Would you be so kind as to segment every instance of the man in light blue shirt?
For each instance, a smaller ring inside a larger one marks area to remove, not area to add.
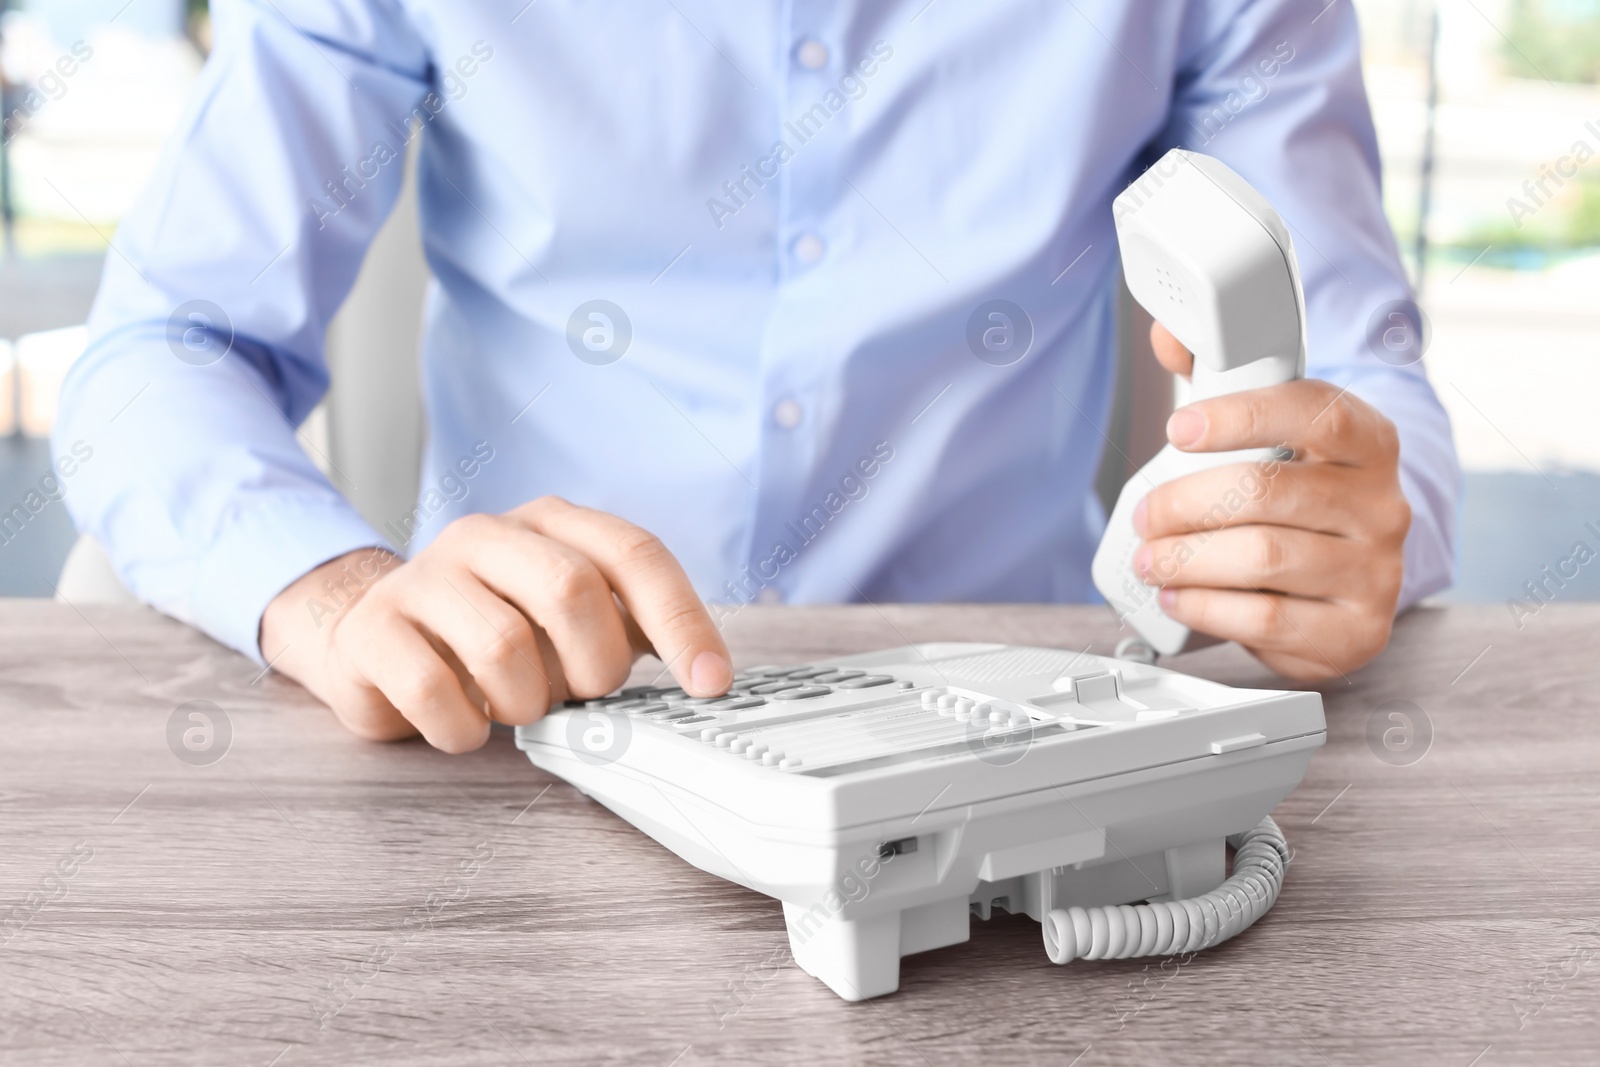
[[[1458,475],[1448,423],[1413,352],[1396,359],[1378,340],[1408,289],[1380,204],[1377,156],[1349,2],[1128,0],[580,4],[555,0],[216,0],[214,52],[149,189],[116,234],[85,355],[65,384],[56,441],[94,446],[67,499],[136,595],[303,682],[363,736],[423,735],[450,751],[481,744],[491,720],[528,722],[556,699],[605,693],[651,648],[693,694],[725,690],[728,654],[702,601],[1094,601],[1088,566],[1104,521],[1092,489],[1113,385],[1114,194],[1176,144],[1216,155],[1263,191],[1292,227],[1306,282],[1311,380],[1193,405],[1168,425],[1174,442],[1200,451],[1288,443],[1298,457],[1198,552],[1186,551],[1228,474],[1194,476],[1154,493],[1139,520],[1150,558],[1184,561],[1158,574],[1167,611],[1203,631],[1238,640],[1283,674],[1314,678],[1354,669],[1384,647],[1395,610],[1449,584]],[[421,224],[432,274],[423,353],[429,435],[418,511],[372,530],[306,458],[293,432],[327,389],[322,336],[397,194],[409,138],[420,137]],[[1188,354],[1158,328],[1161,361],[1181,373]]]

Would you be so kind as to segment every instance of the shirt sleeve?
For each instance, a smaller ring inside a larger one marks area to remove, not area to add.
[[[1290,228],[1303,277],[1308,321],[1308,374],[1349,389],[1395,422],[1401,442],[1400,479],[1413,514],[1405,546],[1401,609],[1451,585],[1461,477],[1449,421],[1420,363],[1420,320],[1382,205],[1378,148],[1360,67],[1360,40],[1351,0],[1335,0],[1325,7],[1296,0],[1257,0],[1240,4],[1199,4],[1190,9],[1189,55],[1181,55],[1170,120],[1158,149],[1182,147],[1219,157],[1272,201]]]
[[[216,45],[147,189],[115,234],[90,322],[90,344],[64,383],[53,444],[58,456],[88,456],[69,483],[67,502],[78,527],[99,538],[124,584],[138,597],[259,661],[258,621],[270,600],[299,575],[350,550],[385,543],[312,463],[296,438],[297,428],[328,388],[322,341],[329,320],[352,286],[365,250],[398,197],[413,107],[428,104],[431,69],[426,51],[392,0],[213,0]]]

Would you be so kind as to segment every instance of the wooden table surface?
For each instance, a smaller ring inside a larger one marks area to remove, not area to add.
[[[501,730],[481,752],[452,758],[415,743],[376,745],[349,738],[301,689],[150,611],[7,601],[0,605],[0,1063],[233,1065],[622,1063],[685,1067],[706,1063],[1243,1063],[1496,1065],[1600,1062],[1600,701],[1596,701],[1598,606],[1548,606],[1517,629],[1505,607],[1420,610],[1402,620],[1390,650],[1370,668],[1324,686],[1329,733],[1304,782],[1275,812],[1296,853],[1285,891],[1273,911],[1248,933],[1175,969],[1144,961],[1048,963],[1036,924],[1021,916],[975,923],[969,943],[905,959],[897,995],[846,1004],[788,960],[779,904],[693,869],[572,788],[534,769]],[[1108,652],[1118,635],[1104,609],[1045,607],[746,608],[726,624],[737,663],[787,662],[930,639],[994,640]],[[1233,684],[1276,684],[1239,649],[1222,646],[1173,661],[1178,668]],[[197,758],[168,732],[183,703],[212,702],[231,728]],[[1374,741],[1398,709],[1417,725],[1409,751]]]

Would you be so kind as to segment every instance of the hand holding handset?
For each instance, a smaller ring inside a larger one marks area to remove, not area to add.
[[[1299,270],[1288,228],[1266,199],[1222,162],[1204,155],[1174,148],[1114,200],[1113,207],[1124,273],[1132,296],[1194,355],[1191,398],[1198,400],[1279,384],[1303,377],[1306,351],[1305,311]],[[1175,478],[1229,464],[1270,460],[1275,450],[1257,449],[1208,453],[1183,452],[1169,444],[1124,485],[1092,564],[1092,580],[1122,620],[1129,622],[1157,653],[1169,656],[1198,646],[1206,640],[1162,612],[1155,588],[1136,575],[1131,561],[1141,541],[1133,525],[1133,512],[1150,489]]]

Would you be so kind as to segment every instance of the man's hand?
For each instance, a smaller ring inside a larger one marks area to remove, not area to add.
[[[1398,477],[1399,440],[1394,425],[1370,405],[1324,381],[1304,380],[1197,402],[1176,411],[1166,426],[1171,443],[1193,453],[1286,445],[1294,454],[1294,462],[1230,465],[1176,479],[1151,491],[1135,513],[1134,524],[1144,541],[1133,562],[1146,581],[1159,586],[1163,611],[1192,629],[1240,643],[1276,672],[1295,679],[1316,680],[1354,670],[1375,656],[1387,643],[1401,586],[1404,542],[1412,516]],[[1152,328],[1152,342],[1161,364],[1173,373],[1190,374],[1192,355],[1159,323]]]
[[[491,723],[530,724],[563,699],[601,697],[621,684],[640,655],[653,652],[667,664],[678,683],[694,697],[725,693],[732,677],[729,655],[720,635],[677,561],[653,535],[616,517],[546,496],[502,515],[471,515],[449,525],[430,546],[406,563],[377,548],[355,552],[323,565],[291,584],[271,602],[263,616],[260,647],[268,661],[330,705],[347,728],[364,738],[390,740],[420,733],[433,745],[450,753],[476,749],[488,739]]]

